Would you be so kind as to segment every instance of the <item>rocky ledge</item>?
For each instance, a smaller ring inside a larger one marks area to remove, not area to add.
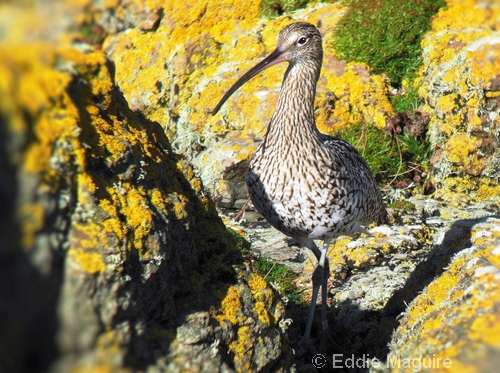
[[[372,237],[339,237],[329,255],[332,271],[329,315],[333,342],[327,349],[296,357],[293,350],[304,326],[304,309],[286,306],[280,292],[254,271],[250,262],[243,256],[227,226],[235,227],[252,245],[252,250],[291,266],[298,274],[297,285],[308,298],[313,262],[288,240],[268,228],[253,211],[235,222],[233,208],[247,199],[242,176],[247,162],[262,136],[279,88],[282,72],[257,78],[227,104],[229,109],[217,118],[207,113],[237,75],[274,47],[276,33],[293,19],[317,23],[325,37],[325,64],[318,91],[318,125],[323,132],[365,120],[383,128],[394,112],[388,96],[391,87],[385,76],[372,73],[368,65],[338,60],[331,42],[333,29],[348,9],[341,2],[319,3],[272,20],[259,17],[259,1],[169,2],[150,0],[80,1],[0,4],[0,261],[0,371],[55,372],[207,371],[212,372],[347,370],[355,359],[374,371],[409,371],[419,366],[427,371],[494,372],[500,360],[500,185],[499,4],[495,1],[451,0],[437,13],[423,42],[422,66],[417,81],[432,145],[431,180],[435,188],[431,195],[412,195],[401,189],[387,191],[388,202],[397,202],[391,210],[392,225],[371,228]]]

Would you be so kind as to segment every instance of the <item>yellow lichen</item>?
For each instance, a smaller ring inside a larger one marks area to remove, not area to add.
[[[165,223],[182,224],[195,232],[193,250],[204,250],[203,268],[192,275],[194,285],[204,283],[207,290],[207,278],[202,278],[215,267],[227,269],[228,263],[225,251],[230,251],[235,244],[224,236],[224,227],[219,224],[211,200],[203,192],[202,183],[189,163],[172,154],[160,125],[169,125],[172,116],[191,98],[196,105],[190,113],[183,113],[183,119],[192,116],[191,127],[202,130],[208,126],[205,99],[197,101],[209,72],[213,77],[224,59],[218,50],[244,28],[250,29],[258,16],[258,2],[237,4],[233,1],[212,2],[209,6],[201,2],[189,4],[145,0],[132,4],[162,11],[162,19],[158,32],[144,32],[133,27],[126,33],[119,33],[114,41],[117,49],[106,53],[78,43],[79,51],[64,44],[23,46],[16,50],[0,47],[0,86],[1,92],[0,109],[8,114],[8,135],[16,135],[23,141],[16,166],[39,183],[35,197],[51,203],[47,216],[63,213],[68,222],[69,248],[63,251],[72,266],[78,266],[89,275],[106,271],[108,260],[125,257],[124,249],[139,249],[139,260],[151,258],[159,245],[156,232],[152,232],[154,223],[165,217]],[[239,371],[248,369],[246,356],[251,347],[253,331],[243,324],[249,319],[242,308],[242,299],[254,297],[254,309],[248,310],[260,324],[271,325],[277,317],[273,312],[280,307],[272,291],[261,278],[251,278],[251,292],[246,285],[229,286],[215,317],[222,323],[229,322],[238,335],[230,347]],[[19,218],[24,221],[23,232],[28,247],[36,244],[36,235],[46,227],[45,215],[48,203],[38,204],[26,204],[19,209]],[[119,361],[112,354],[123,353],[124,340],[114,331],[100,333],[96,353],[109,352],[111,361]],[[113,16],[126,16],[122,2],[111,0],[98,5],[113,10]],[[96,14],[82,15],[72,27],[76,30],[83,24],[96,24],[99,18]],[[244,158],[245,152],[234,141],[230,149],[236,157]],[[131,51],[111,62],[108,56],[116,56],[120,47]],[[259,43],[258,47],[246,49],[259,57],[264,47]],[[182,268],[181,257],[174,251],[172,262]],[[224,87],[215,83],[214,90],[220,95]],[[85,0],[87,9],[90,14],[94,4]],[[94,371],[108,369],[96,362]],[[150,120],[145,120],[133,111],[140,111]],[[212,255],[213,245],[217,245],[217,255]],[[160,76],[168,77],[157,85]],[[77,41],[83,36],[71,34]],[[258,34],[246,38],[258,40]],[[171,125],[166,131],[176,132]],[[224,125],[220,125],[221,131],[227,131]],[[120,46],[120,39],[128,41]]]
[[[470,161],[468,155],[473,152],[475,148],[470,136],[465,133],[458,133],[452,136],[451,136],[445,148],[447,151],[447,156],[452,162],[466,166],[468,165]]]
[[[256,314],[257,314],[259,321],[260,321],[266,325],[271,325],[272,322],[266,304],[267,303],[256,301],[254,309]]]
[[[268,286],[266,282],[262,277],[255,274],[251,274],[250,279],[248,283],[250,287],[253,296],[255,300],[255,305],[254,310],[258,317],[259,321],[260,321],[267,326],[272,325],[276,322],[270,312],[273,306],[274,296],[273,292]]]
[[[336,129],[356,123],[363,122],[374,123],[378,128],[385,129],[385,122],[387,117],[393,114],[393,109],[387,95],[388,85],[387,81],[383,76],[375,75],[369,73],[369,67],[363,64],[350,62],[346,66],[342,75],[336,76],[333,71],[325,70],[323,74],[328,82],[328,87],[337,99],[335,102],[331,116],[338,117],[337,121],[334,121]],[[318,123],[319,128],[326,132],[330,132],[333,128],[325,128],[321,120]]]
[[[478,180],[467,175],[467,176],[459,178],[453,177],[443,179],[443,186],[435,192],[435,197],[440,198],[450,203],[450,206],[456,207],[473,200],[477,200],[477,198],[486,199],[493,199],[500,196],[500,189],[495,181],[487,180]],[[448,210],[444,210],[444,214],[448,214]]]
[[[151,231],[153,222],[152,221],[153,215],[142,192],[134,188],[128,183],[122,183],[119,187],[119,191],[116,190],[116,186],[108,188],[109,195],[113,197],[113,202],[101,202],[101,206],[107,206],[110,213],[109,206],[116,205],[120,206],[120,208],[117,212],[124,218],[128,227],[133,234],[134,238],[133,242],[136,248],[142,248],[144,244],[143,241],[150,231]],[[108,229],[112,228],[113,220],[106,222]],[[124,236],[124,233],[119,231],[114,231],[118,237]]]
[[[442,308],[444,304],[441,302],[448,300],[453,289],[459,278],[455,268],[460,267],[462,261],[457,261],[447,272],[443,274],[439,280],[432,283],[426,289],[425,297],[416,300],[412,308],[408,312],[409,317],[417,320],[421,314],[429,314]],[[434,327],[435,323],[428,323],[427,326]]]
[[[78,263],[83,270],[91,274],[104,271],[106,267],[104,262],[102,259],[101,255],[95,252],[90,253],[85,251],[81,249],[69,249],[68,255],[77,263]]]
[[[99,234],[101,231],[101,227],[96,224],[87,224],[77,223],[72,225],[72,230],[73,246],[78,248],[87,249],[95,249],[99,246],[98,240]]]
[[[123,240],[125,237],[126,231],[123,226],[123,222],[121,221],[117,218],[111,218],[104,220],[102,223],[104,228],[106,232],[111,233],[115,235],[119,242]],[[108,242],[108,240],[105,241]]]
[[[37,232],[41,230],[44,224],[45,220],[44,216],[45,210],[42,205],[38,203],[28,204],[24,205],[19,209],[18,214],[21,224],[23,234],[22,239],[22,246],[25,248],[32,248],[35,243],[35,237]]]
[[[405,314],[404,320],[396,332],[398,343],[397,349],[390,352],[396,356],[407,357],[417,357],[422,354],[427,355],[431,350],[434,358],[452,358],[452,370],[456,371],[462,367],[476,366],[489,352],[500,350],[500,318],[496,311],[500,305],[500,288],[496,272],[490,268],[494,261],[496,247],[494,233],[496,229],[491,230],[491,223],[479,223],[470,231],[474,249],[455,258],[450,266],[437,278],[414,300]],[[458,246],[465,242],[457,242]]]
[[[434,164],[437,179],[446,187],[445,180],[449,174],[470,175],[481,178],[475,185],[490,179],[484,175],[491,174],[497,167],[497,162],[493,161],[496,154],[484,157],[490,152],[487,139],[485,142],[481,133],[493,133],[498,126],[494,119],[488,116],[492,106],[488,101],[492,81],[497,78],[500,53],[497,42],[491,41],[492,31],[498,29],[500,16],[500,3],[492,2],[485,8],[476,0],[447,0],[447,7],[443,7],[433,19],[431,31],[427,34],[422,43],[424,51],[424,64],[420,72],[424,73],[418,94],[425,99],[421,110],[430,113],[430,127],[439,129],[440,133],[431,131],[431,138],[443,151],[444,165],[439,161]],[[449,165],[447,159],[454,164]]]
[[[500,196],[500,190],[499,186],[495,183],[488,180],[480,184],[478,189],[476,195],[479,199],[484,200],[492,199],[492,198]]]
[[[265,280],[260,276],[252,273],[250,277],[249,284],[250,287],[253,292],[257,292],[266,289],[268,286]]]
[[[241,310],[240,292],[236,286],[231,286],[227,291],[226,295],[222,301],[220,309],[220,313],[216,314],[215,317],[221,324],[227,320],[234,325],[241,322],[242,315]]]
[[[372,75],[362,64],[351,64],[344,74],[336,75],[332,43],[335,26],[347,8],[339,3],[317,5],[300,14],[262,22],[259,18],[260,1],[237,4],[231,0],[187,3],[167,3],[152,0],[146,3],[148,9],[162,8],[164,17],[155,32],[142,32],[137,29],[111,36],[103,45],[116,65],[116,81],[133,110],[139,110],[151,121],[161,124],[180,151],[191,155],[193,146],[203,145],[203,139],[221,138],[220,147],[227,159],[246,161],[255,150],[254,140],[264,135],[277,98],[281,81],[286,68],[285,64],[276,66],[251,80],[237,92],[225,105],[221,115],[211,116],[210,111],[238,76],[275,48],[277,35],[282,28],[296,19],[322,24],[321,30],[324,35],[325,61],[316,102],[318,127],[326,134],[339,126],[352,124],[362,120],[374,123],[381,128],[385,126],[385,119],[394,112],[387,96],[388,84],[384,76]],[[214,166],[214,174],[218,175],[219,167],[225,167],[228,162],[219,162],[212,152],[202,152],[196,162],[200,167],[206,162]],[[339,98],[331,110],[325,103],[332,93]],[[202,189],[199,180],[188,178],[196,191]],[[207,187],[219,190],[221,186],[210,183]],[[177,133],[182,127],[182,134]]]
[[[110,364],[109,365],[103,364],[104,365],[93,366],[95,367],[84,368],[80,367],[73,369],[70,370],[69,373],[107,373],[122,372],[126,372],[129,370],[125,370],[125,369],[117,371],[115,366],[114,366]]]
[[[236,370],[239,372],[250,372],[250,359],[248,359],[247,354],[251,352],[254,346],[252,337],[253,333],[252,329],[248,326],[241,326],[238,330],[237,335],[237,339],[229,344],[230,351],[234,353],[234,359],[236,366]]]
[[[500,315],[494,314],[485,314],[475,319],[471,326],[471,331],[469,334],[469,339],[475,340],[493,347],[500,348]]]

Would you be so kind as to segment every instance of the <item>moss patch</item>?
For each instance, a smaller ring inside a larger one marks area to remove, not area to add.
[[[407,1],[403,0],[366,1],[362,0],[345,0],[345,3],[350,9],[346,16],[339,22],[334,43],[336,49],[341,58],[351,61],[365,62],[377,73],[385,73],[396,85],[400,85],[405,77],[413,76],[421,63],[420,57],[421,51],[420,43],[423,35],[429,30],[432,16],[446,3],[442,0]]]
[[[421,137],[411,137],[405,133],[397,135],[391,138],[383,131],[370,124],[358,124],[332,133],[355,146],[370,167],[378,183],[381,187],[392,185],[398,187],[404,187],[412,183],[418,186],[423,186],[424,182],[423,178],[427,177],[430,167],[429,163],[430,157],[430,144]]]
[[[266,17],[273,18],[278,17],[286,13],[294,11],[300,9],[304,8],[310,3],[314,0],[262,0],[260,6],[261,15]]]

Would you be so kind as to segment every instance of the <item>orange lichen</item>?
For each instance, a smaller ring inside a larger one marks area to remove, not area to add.
[[[221,306],[218,314],[214,316],[221,324],[226,320],[235,325],[242,322],[241,304],[240,297],[240,292],[237,286],[231,286],[227,291],[226,295],[222,301]]]
[[[252,329],[248,326],[241,326],[238,330],[237,335],[237,339],[229,344],[230,351],[234,353],[234,361],[236,366],[236,370],[240,372],[250,372],[250,359],[247,358],[247,354],[251,353],[252,349],[254,346],[252,337],[253,333]]]
[[[441,8],[433,20],[431,30],[421,42],[424,50],[421,85],[419,91],[425,102],[421,109],[430,114],[430,129],[435,128],[440,131],[431,131],[431,141],[443,149],[441,160],[433,164],[436,178],[444,185],[449,174],[470,175],[481,178],[470,182],[475,188],[490,179],[484,175],[492,174],[497,167],[496,154],[489,155],[487,161],[485,155],[491,152],[488,147],[489,140],[484,141],[483,134],[496,132],[500,123],[491,114],[490,90],[492,81],[497,80],[500,57],[499,39],[492,31],[498,29],[500,16],[500,3],[492,2],[485,7],[475,0],[456,0],[447,2],[447,7]],[[454,164],[450,165],[446,161],[450,161]]]
[[[497,313],[500,306],[500,286],[498,282],[498,271],[495,267],[495,255],[498,251],[497,237],[491,232],[497,232],[495,219],[488,222],[479,223],[472,228],[470,240],[474,246],[454,259],[450,266],[419,295],[415,299],[407,310],[395,337],[398,341],[393,347],[391,354],[405,358],[411,358],[421,356],[429,356],[431,351],[434,358],[451,358],[453,371],[479,365],[481,358],[500,350],[500,318]]]
[[[78,263],[83,270],[91,274],[104,271],[106,267],[104,262],[100,254],[94,252],[92,253],[85,252],[84,250],[78,249],[70,249],[68,253],[69,256],[72,257],[75,262]]]

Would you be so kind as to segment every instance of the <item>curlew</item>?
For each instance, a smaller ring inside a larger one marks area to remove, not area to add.
[[[250,162],[246,181],[250,197],[254,206],[272,226],[295,240],[300,245],[311,250],[319,261],[313,274],[313,294],[304,335],[301,346],[309,342],[316,303],[320,288],[322,292],[321,323],[323,331],[328,331],[326,312],[327,286],[329,271],[327,252],[331,240],[337,236],[361,232],[368,233],[363,227],[374,222],[379,223],[387,222],[387,214],[374,178],[367,164],[355,148],[340,138],[323,134],[317,129],[314,113],[314,102],[317,82],[320,76],[323,54],[321,34],[314,25],[303,21],[287,25],[278,35],[276,49],[267,57],[247,72],[229,89],[212,112],[214,116],[230,96],[247,81],[269,67],[282,62],[288,62],[277,103],[265,136]],[[313,240],[324,240],[321,251]]]

